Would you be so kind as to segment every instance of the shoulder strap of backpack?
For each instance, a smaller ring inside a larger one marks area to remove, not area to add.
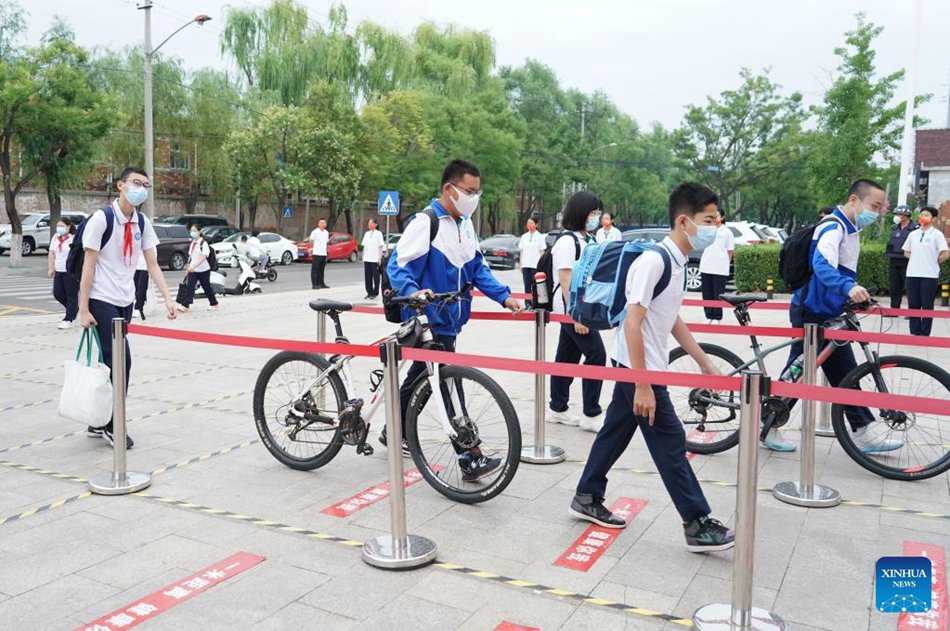
[[[654,299],[658,296],[668,287],[672,273],[672,266],[670,254],[665,247],[652,245],[648,245],[648,249],[655,251],[660,255],[664,265],[664,269],[658,282],[654,289],[652,297]]]
[[[430,223],[429,240],[431,244],[436,237],[438,232],[439,226],[439,219],[434,210],[430,207],[423,210],[423,212],[429,217]]]
[[[575,247],[575,261],[579,259],[581,254],[580,241],[576,234],[572,231],[568,231],[568,234],[573,238]]]
[[[111,238],[114,228],[114,217],[115,219],[114,211],[111,204],[105,205],[100,208],[104,213],[106,225],[102,235],[100,246],[100,251]]]

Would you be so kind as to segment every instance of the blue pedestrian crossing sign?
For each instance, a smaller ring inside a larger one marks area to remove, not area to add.
[[[399,215],[399,191],[379,191],[378,208],[378,213],[381,215]]]
[[[288,205],[283,208],[283,218],[287,219],[292,218],[293,208],[292,206]]]

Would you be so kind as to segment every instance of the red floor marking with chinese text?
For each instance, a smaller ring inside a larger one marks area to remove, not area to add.
[[[179,604],[244,571],[265,560],[265,558],[245,552],[239,552],[196,573],[169,585],[154,593],[135,601],[128,606],[117,610],[81,627],[77,631],[112,631],[131,628]]]
[[[385,481],[368,488],[361,492],[349,498],[322,510],[322,514],[338,517],[345,517],[376,503],[389,496],[389,482]],[[404,473],[404,486],[407,487],[418,482],[424,478],[416,467]],[[434,466],[434,470],[442,467]]]
[[[689,433],[688,439],[690,442],[706,444],[712,442],[712,433],[708,431],[701,432],[695,429],[694,429]],[[688,451],[687,454],[687,460],[691,461],[696,454]]]
[[[508,621],[504,621],[498,625],[493,631],[541,631],[540,628],[519,625]]]
[[[944,547],[912,541],[904,541],[903,548],[903,556],[924,556],[930,558],[932,565],[932,600],[930,612],[922,613],[901,613],[898,619],[898,631],[918,631],[922,630],[937,631],[947,631],[950,624],[950,609],[948,605],[947,569],[945,552]]]
[[[554,565],[584,572],[588,571],[617,538],[623,530],[607,528],[594,524],[589,527],[557,560]],[[629,524],[646,505],[648,501],[634,498],[620,497],[608,508],[614,515],[623,519]]]

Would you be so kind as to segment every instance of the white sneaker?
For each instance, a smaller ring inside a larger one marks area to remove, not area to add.
[[[217,305],[210,305],[207,307],[207,311],[216,311],[219,309],[219,305],[215,304]]]
[[[176,308],[178,312],[185,313],[191,312],[189,307],[185,307],[177,303]]]
[[[594,433],[599,432],[603,425],[604,414],[601,414],[595,417],[582,416],[579,421],[579,426],[582,430]]]
[[[59,324],[57,328],[61,330],[64,330],[69,329],[74,325],[73,321],[64,320],[59,323]]]
[[[574,427],[579,426],[581,420],[568,410],[569,411],[559,412],[553,411],[549,409],[547,412],[547,420],[552,422]]]
[[[866,453],[887,452],[897,450],[903,447],[904,443],[903,438],[889,438],[885,435],[875,434],[873,435],[868,433],[868,426],[864,426],[853,432],[852,437],[855,444],[862,452]]]

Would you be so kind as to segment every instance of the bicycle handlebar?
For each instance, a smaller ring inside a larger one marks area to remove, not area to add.
[[[449,304],[465,299],[468,292],[467,288],[458,291],[427,294],[423,294],[416,296],[412,296],[394,297],[390,299],[393,304],[402,305],[412,308],[423,308],[433,303],[438,302]]]
[[[844,307],[845,311],[850,313],[867,311],[873,307],[878,305],[878,302],[872,298],[868,300],[860,302],[855,302],[851,300],[848,300]]]

